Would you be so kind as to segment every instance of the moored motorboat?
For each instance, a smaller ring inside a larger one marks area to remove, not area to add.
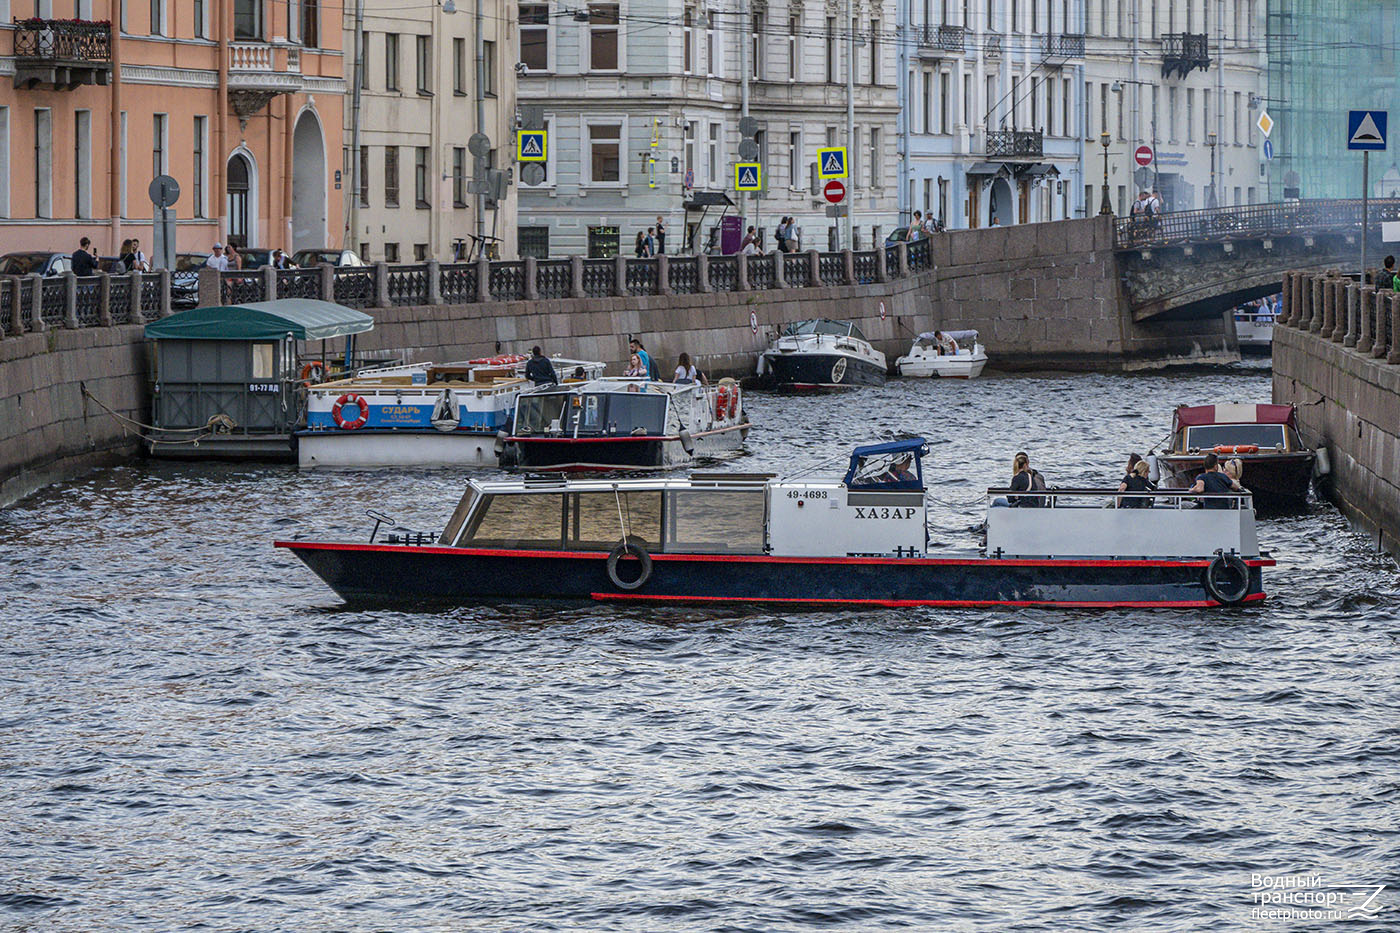
[[[823,319],[811,319],[791,324],[759,358],[759,377],[769,377],[779,389],[795,390],[847,389],[863,385],[884,385],[888,366],[884,353],[875,349],[852,322]]]
[[[756,474],[695,473],[686,478],[574,479],[554,475],[495,482],[472,480],[440,534],[395,534],[385,541],[356,542],[282,540],[275,545],[290,550],[347,601],[463,603],[502,599],[631,600],[656,602],[946,606],[1206,607],[1263,600],[1261,569],[1274,563],[1259,549],[1248,495],[1216,495],[1225,508],[1185,508],[1183,493],[1156,493],[1153,509],[1101,508],[1120,494],[1115,490],[1048,490],[1037,508],[1001,507],[1010,490],[987,490],[996,499],[988,510],[986,550],[946,548],[928,540],[922,438],[855,448],[844,477],[824,480]]]
[[[987,363],[987,355],[976,330],[959,330],[922,333],[914,340],[909,353],[898,358],[895,365],[900,375],[906,377],[932,377],[969,379],[979,376]],[[940,335],[952,341],[953,350],[949,352],[941,347],[938,339]]]
[[[1305,446],[1297,430],[1296,407],[1289,405],[1233,403],[1195,406],[1180,406],[1174,411],[1170,450],[1154,457],[1164,489],[1188,489],[1204,469],[1205,454],[1214,453],[1222,462],[1238,458],[1243,468],[1240,484],[1251,491],[1261,509],[1295,506],[1304,504],[1319,460],[1317,452]]]
[[[723,379],[713,386],[695,383],[662,383],[634,377],[608,377],[530,389],[519,396],[509,433],[501,435],[501,465],[529,471],[651,470],[676,468],[704,458],[716,457],[739,450],[749,429],[740,387],[733,379]]]
[[[518,396],[533,385],[522,375],[527,356],[509,355],[439,365],[429,362],[359,371],[351,377],[307,386],[306,428],[297,433],[298,463],[304,469],[440,466],[493,467],[498,464],[497,433],[509,426]],[[574,378],[595,378],[603,372],[603,363],[555,357],[551,360],[557,374],[567,382]]]

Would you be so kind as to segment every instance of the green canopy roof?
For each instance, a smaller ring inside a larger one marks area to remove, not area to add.
[[[299,340],[324,339],[365,332],[373,329],[374,319],[367,314],[339,304],[314,299],[286,298],[238,305],[201,307],[176,313],[145,326],[145,337],[155,339],[238,340],[281,340],[289,334]]]

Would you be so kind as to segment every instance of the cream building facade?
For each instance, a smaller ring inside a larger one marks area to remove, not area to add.
[[[347,95],[344,140],[346,242],[368,261],[411,262],[432,259],[446,261],[472,244],[472,236],[492,237],[502,259],[515,256],[517,166],[513,165],[518,49],[516,4],[495,0],[449,0],[408,5],[387,0],[362,0],[362,17],[353,3],[347,4],[344,21],[348,79],[360,89]],[[507,183],[495,191],[478,191],[474,180],[478,170],[506,172]],[[479,163],[468,146],[477,133],[490,140]]]

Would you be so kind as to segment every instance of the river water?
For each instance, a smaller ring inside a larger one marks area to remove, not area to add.
[[[1262,523],[1261,540],[1278,554],[1265,605],[1240,611],[908,610],[829,612],[511,605],[432,613],[351,610],[271,539],[294,535],[365,537],[371,505],[416,528],[440,528],[463,485],[457,472],[305,475],[284,467],[141,464],[89,474],[0,513],[0,929],[771,931],[800,930],[1231,931],[1328,927],[1253,917],[1251,875],[1317,874],[1325,885],[1386,885],[1378,918],[1346,929],[1396,929],[1400,921],[1400,665],[1396,665],[1400,576],[1327,504]],[[1269,400],[1269,370],[1256,364],[1195,374],[989,376],[967,384],[901,382],[837,397],[785,398],[749,393],[750,454],[725,466],[745,470],[813,465],[891,430],[926,434],[935,539],[971,548],[986,486],[1006,482],[1013,452],[1025,448],[1053,485],[1116,482],[1127,454],[1163,437],[1175,403]]]

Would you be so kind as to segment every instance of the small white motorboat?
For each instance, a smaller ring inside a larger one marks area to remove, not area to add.
[[[981,344],[976,330],[949,331],[922,333],[914,341],[908,354],[897,359],[896,366],[900,376],[910,377],[975,378],[983,371],[988,359],[984,348]],[[954,340],[955,353],[940,352],[937,334]]]

